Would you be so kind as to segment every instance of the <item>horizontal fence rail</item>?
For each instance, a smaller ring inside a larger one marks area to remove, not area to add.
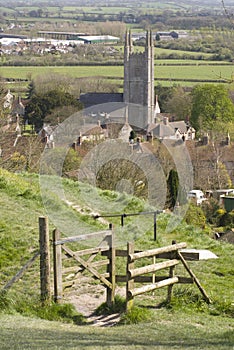
[[[135,253],[129,254],[128,255],[128,261],[131,262],[132,262],[138,259],[149,257],[156,256],[160,254],[171,252],[174,252],[187,247],[187,244],[184,242],[176,244],[174,244],[169,246],[158,248],[153,249]]]

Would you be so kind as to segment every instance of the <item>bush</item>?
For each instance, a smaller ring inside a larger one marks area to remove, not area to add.
[[[206,222],[206,218],[203,211],[201,207],[197,206],[191,202],[184,218],[185,222],[189,225],[192,225],[197,226],[201,228],[205,228]]]
[[[219,212],[224,209],[220,209],[218,202],[218,201],[212,198],[208,200],[210,201],[204,201],[201,206],[202,210],[203,210],[204,214],[206,217],[207,222],[211,223],[212,224],[216,224],[217,220],[217,216],[221,215],[219,213]]]
[[[234,223],[234,211],[230,212],[225,212],[224,210],[224,213],[219,216],[218,225],[218,226],[222,226],[226,227],[227,226],[233,227]]]

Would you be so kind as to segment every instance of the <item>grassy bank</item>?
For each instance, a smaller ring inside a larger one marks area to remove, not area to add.
[[[190,267],[198,278],[213,302],[210,306],[205,303],[196,285],[174,286],[174,296],[170,305],[165,303],[167,291],[163,288],[155,292],[136,297],[135,304],[143,310],[150,310],[151,319],[140,324],[120,325],[109,328],[101,328],[88,324],[84,326],[71,324],[73,316],[68,320],[64,316],[64,322],[56,321],[45,321],[40,317],[49,317],[57,320],[55,310],[43,316],[39,301],[40,288],[39,275],[39,260],[34,264],[19,281],[15,283],[1,302],[0,317],[0,337],[1,349],[104,349],[149,349],[153,348],[162,349],[232,349],[234,345],[233,331],[234,327],[233,293],[234,285],[233,279],[234,271],[232,261],[234,246],[224,242],[212,240],[210,228],[203,229],[188,225],[183,222],[173,231],[166,233],[165,228],[170,218],[170,214],[160,214],[157,220],[157,243],[153,239],[153,225],[139,235],[135,241],[137,249],[150,249],[157,246],[169,245],[173,239],[179,242],[186,241],[189,248],[208,249],[217,255],[218,259],[203,261],[189,262]],[[0,202],[1,208],[0,231],[0,257],[1,269],[0,284],[1,288],[13,277],[38,248],[38,216],[46,214],[40,195],[38,176],[29,174],[17,175],[1,171],[0,176]],[[109,191],[105,191],[97,197],[97,193],[92,191],[91,187],[79,185],[70,180],[64,180],[63,185],[67,199],[85,208],[86,204],[84,200],[88,194],[93,200],[95,209],[100,198],[112,205],[116,199],[121,200],[118,196]],[[139,200],[122,197],[126,206],[126,212],[143,211],[144,203]],[[90,218],[89,210],[85,210],[83,214],[75,213],[78,224],[81,220],[95,230],[102,226]],[[126,229],[139,231],[147,223],[126,218]],[[56,210],[69,216],[73,208],[59,204],[54,196]],[[118,233],[119,218],[114,218],[113,222]],[[120,269],[124,269],[125,264],[123,259],[117,263]],[[178,269],[180,275],[186,276],[185,269]],[[50,231],[54,227],[50,220]]]

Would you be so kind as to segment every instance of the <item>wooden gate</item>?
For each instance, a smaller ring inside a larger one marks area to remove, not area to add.
[[[107,304],[109,305],[114,301],[115,285],[115,251],[113,243],[113,232],[111,226],[109,230],[92,233],[84,235],[62,238],[60,237],[60,233],[56,228],[53,232],[53,251],[54,273],[54,299],[57,303],[61,299],[65,288],[70,287],[75,284],[76,280],[82,272],[87,271],[95,278],[100,280],[101,283],[105,286],[107,291],[106,298]],[[99,244],[94,248],[89,248],[82,250],[76,250],[76,243],[86,240],[90,243],[93,239],[96,243],[97,238],[101,240]],[[102,258],[102,252],[107,252],[108,258]],[[105,267],[105,271],[100,272],[99,269]],[[95,259],[98,255],[99,260]]]
[[[73,285],[79,277],[82,272],[87,271],[95,278],[99,280],[106,288],[106,301],[109,306],[114,302],[116,282],[126,283],[126,310],[132,308],[134,296],[148,292],[168,285],[168,299],[170,299],[173,285],[177,283],[195,283],[199,289],[207,303],[211,302],[195,275],[189,267],[186,260],[197,260],[193,253],[180,251],[186,247],[186,243],[178,243],[174,242],[169,246],[143,251],[135,251],[134,247],[134,243],[128,243],[127,250],[116,249],[114,245],[114,237],[111,224],[109,230],[71,237],[61,238],[60,233],[56,228],[53,232],[53,238],[52,242],[53,246],[54,284],[54,300],[58,302],[62,299],[63,295],[64,289]],[[50,258],[48,220],[43,217],[39,217],[40,239],[40,269],[41,291],[41,300],[44,302],[50,300]],[[126,258],[126,273],[123,275],[116,274],[116,257]],[[175,266],[180,262],[191,277],[186,277],[175,275]],[[137,268],[135,262],[143,258],[153,258],[153,263],[149,265],[141,266]],[[95,247],[80,250],[77,243],[88,239],[89,244],[92,242]],[[162,276],[156,276],[155,271],[169,269],[169,274]],[[147,283],[146,286],[136,288],[135,283]],[[157,259],[168,259],[160,263]],[[100,244],[96,244],[96,239],[100,239]],[[98,256],[98,260],[94,259]],[[102,268],[103,271],[98,270]]]

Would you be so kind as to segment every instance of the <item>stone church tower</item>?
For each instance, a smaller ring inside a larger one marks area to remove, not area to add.
[[[147,31],[146,36],[146,43],[144,52],[138,53],[133,53],[133,47],[132,43],[131,32],[127,32],[125,37],[124,58],[124,94],[123,99],[125,103],[141,105],[143,107],[141,116],[139,116],[141,119],[140,123],[143,128],[154,121],[155,98],[154,95],[154,47],[152,33],[151,31]]]

